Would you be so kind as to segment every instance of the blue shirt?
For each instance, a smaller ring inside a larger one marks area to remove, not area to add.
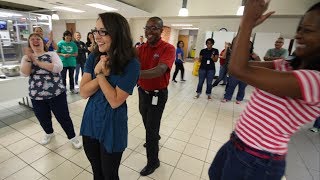
[[[53,43],[52,42],[48,48],[48,51],[54,51]],[[47,44],[49,40],[48,38],[44,38],[45,44]]]
[[[184,53],[182,49],[181,48],[177,48],[176,51],[176,58],[175,62],[178,63],[182,64],[183,63],[182,58],[183,60],[184,54]],[[178,54],[181,54],[181,57],[182,59],[178,59]]]
[[[105,148],[108,153],[116,152],[120,152],[124,151],[127,146],[128,136],[128,130],[127,123],[128,119],[127,110],[127,106],[126,101],[116,109],[112,109],[109,103],[100,88],[97,92],[90,97],[86,106],[83,117],[80,132],[80,134],[86,136],[99,140],[100,143],[104,145]],[[139,76],[140,70],[140,65],[137,59],[132,59],[125,68],[124,72],[120,75],[112,74],[112,72],[108,78],[108,82],[115,88],[117,86],[124,91],[131,95],[136,84]],[[84,72],[90,73],[92,78],[96,78],[94,74],[95,60],[95,54],[91,53],[88,58],[85,65]]]

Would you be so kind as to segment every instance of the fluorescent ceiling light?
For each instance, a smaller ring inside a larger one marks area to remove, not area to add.
[[[187,28],[182,28],[180,29],[187,30],[198,30],[200,28],[192,27],[185,27]]]
[[[96,8],[101,9],[107,11],[117,11],[119,10],[108,6],[97,3],[93,3],[91,4],[86,4],[86,5]]]
[[[59,20],[60,19],[58,14],[52,14],[52,17],[51,15],[52,20]]]
[[[0,17],[8,17],[19,16],[19,17],[23,15],[15,13],[4,12],[0,12]]]
[[[178,27],[190,27],[194,25],[190,24],[171,24],[171,26]]]
[[[57,6],[53,7],[53,8],[61,10],[69,11],[71,12],[82,13],[86,11],[84,11],[72,8],[61,6]]]
[[[178,17],[179,16],[183,16],[184,17],[188,16],[188,9],[186,8],[181,8],[179,11]]]
[[[242,16],[244,11],[244,6],[239,6],[238,11],[237,9],[237,14],[235,15],[239,16]]]

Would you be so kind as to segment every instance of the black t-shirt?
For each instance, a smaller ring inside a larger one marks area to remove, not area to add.
[[[209,49],[205,48],[207,49],[202,49],[200,52],[200,56],[202,56],[201,65],[200,64],[200,69],[209,70],[215,70],[215,63],[212,59],[211,57],[212,55],[216,56],[215,55],[219,56],[219,52],[218,49],[213,48],[209,50]]]
[[[76,57],[77,63],[78,64],[84,64],[86,60],[86,57],[87,47],[85,43],[81,41],[77,42],[79,41],[74,41],[78,48],[78,56]]]

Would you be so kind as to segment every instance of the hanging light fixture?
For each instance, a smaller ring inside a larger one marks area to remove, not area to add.
[[[182,7],[179,11],[178,17],[179,16],[185,16],[183,17],[188,16],[188,9],[186,8],[187,4],[187,0],[183,0]]]
[[[51,15],[52,20],[59,20],[60,19],[58,14],[54,13]]]
[[[244,11],[244,7],[246,2],[246,0],[242,0],[241,6],[239,6],[239,7],[236,14],[238,16],[242,16]]]

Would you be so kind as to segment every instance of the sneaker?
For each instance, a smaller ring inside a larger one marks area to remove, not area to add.
[[[198,95],[194,96],[194,99],[198,99],[200,96],[200,94],[196,94]]]
[[[79,149],[82,147],[82,144],[80,140],[79,141],[77,137],[75,137],[69,140],[72,144],[74,148]]]
[[[221,102],[224,103],[228,102],[230,100],[224,99],[222,99]]]
[[[79,85],[77,83],[75,86],[75,89],[79,89]]]
[[[211,101],[212,101],[212,99],[210,95],[208,95],[208,100]]]
[[[187,80],[183,79],[182,78],[181,82],[185,82]]]
[[[310,128],[309,130],[316,133],[319,132],[320,132],[320,128],[312,127],[314,128]]]
[[[78,91],[74,89],[70,90],[72,94],[78,94]]]
[[[42,140],[41,139],[40,144],[45,145],[49,143],[54,135],[54,133],[50,133],[52,134],[46,134]]]
[[[176,80],[171,80],[176,83],[178,82]]]
[[[241,104],[241,101],[236,101],[236,104]]]

